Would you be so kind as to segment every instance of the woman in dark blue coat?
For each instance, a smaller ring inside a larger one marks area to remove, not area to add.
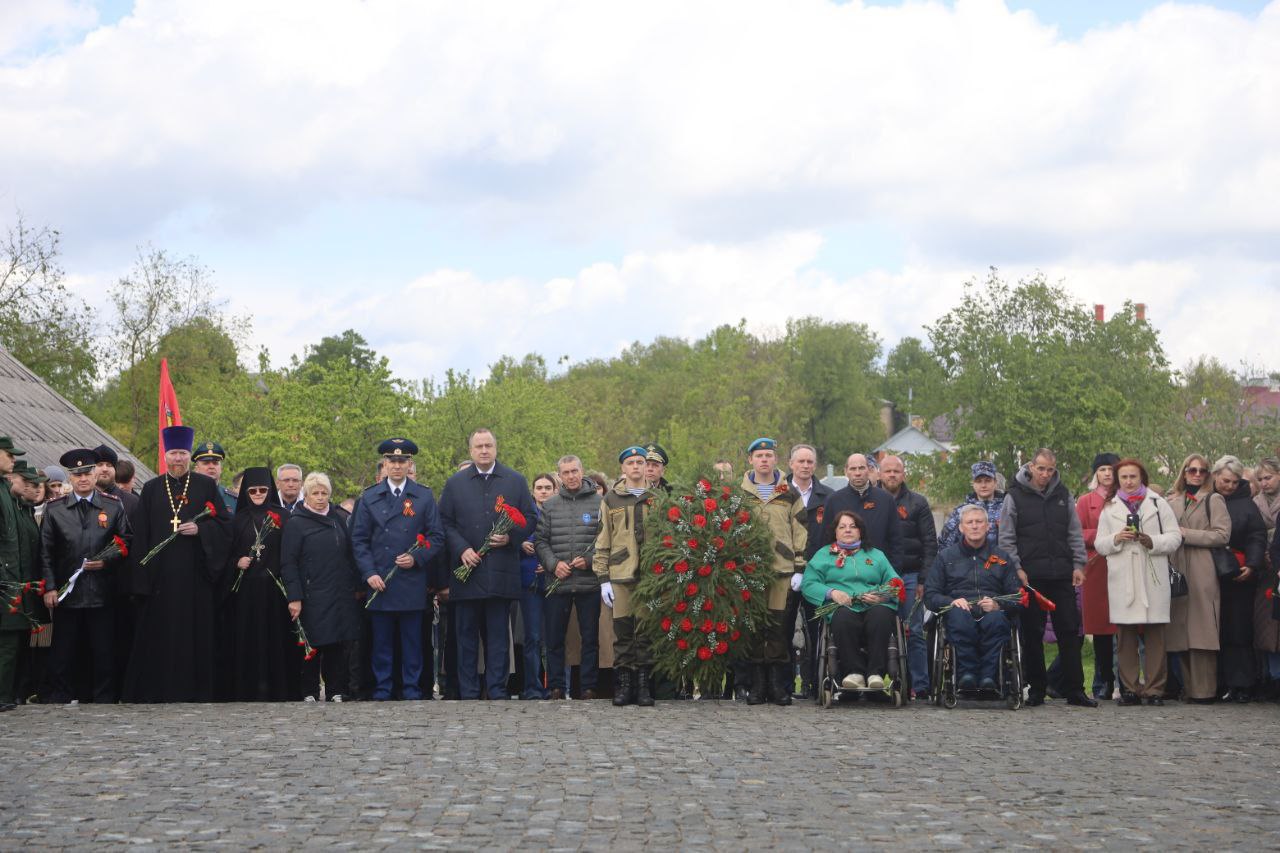
[[[324,680],[326,697],[331,701],[341,701],[348,688],[348,645],[359,637],[359,604],[355,595],[361,586],[360,576],[355,567],[347,524],[348,513],[329,502],[331,487],[328,476],[313,471],[303,482],[303,503],[294,512],[284,529],[281,550],[281,574],[286,587],[290,616],[300,619],[310,644],[319,654],[303,665],[302,687],[305,701],[318,699],[320,678]]]

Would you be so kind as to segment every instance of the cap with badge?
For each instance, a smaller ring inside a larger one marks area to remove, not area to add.
[[[748,456],[758,450],[771,450],[776,451],[777,446],[777,442],[773,439],[765,437],[761,437],[751,442],[747,449]]]
[[[25,460],[16,460],[12,472],[28,482],[37,483],[42,483],[47,482],[47,478],[37,469],[28,465]]]
[[[193,461],[210,460],[226,461],[226,454],[221,445],[216,442],[206,441],[194,448],[193,455]]]
[[[418,447],[412,440],[405,438],[391,438],[382,442],[377,449],[380,455],[388,457],[396,457],[413,456],[418,453]]]
[[[25,455],[26,451],[16,447],[10,437],[5,435],[0,437],[0,450],[8,451],[12,456],[20,456]]]
[[[179,425],[165,427],[162,433],[162,443],[165,451],[182,450],[190,452],[194,441],[194,430],[190,427]]]
[[[98,455],[94,449],[76,448],[62,454],[59,460],[60,465],[72,474],[82,474],[90,472],[94,469],[98,461]]]
[[[107,462],[114,466],[118,465],[119,460],[117,452],[106,444],[102,444],[93,449],[98,462]]]
[[[983,477],[996,478],[996,469],[994,463],[989,461],[984,460],[972,464],[971,469],[971,477],[975,480]]]
[[[663,447],[656,443],[649,443],[643,448],[645,452],[646,460],[649,461],[659,462],[665,466],[669,463],[669,456]]]
[[[627,459],[635,457],[646,458],[648,453],[647,449],[638,445],[634,445],[626,448],[620,453],[618,459],[619,463],[625,462]]]

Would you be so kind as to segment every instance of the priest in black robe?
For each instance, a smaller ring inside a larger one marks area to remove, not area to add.
[[[235,701],[301,701],[302,648],[298,647],[286,597],[280,583],[282,527],[288,524],[290,513],[280,504],[277,488],[268,467],[249,467],[244,473],[232,522],[232,540],[222,581],[225,621],[226,698]]]
[[[214,480],[191,469],[191,450],[194,434],[190,428],[175,425],[162,431],[167,472],[147,483],[142,490],[138,523],[134,539],[139,562],[133,569],[133,591],[140,608],[124,699],[133,702],[208,702],[217,699],[218,582],[225,567],[230,538],[230,522]],[[139,563],[144,555],[176,531],[178,536],[144,566]],[[193,520],[211,505],[216,513]]]

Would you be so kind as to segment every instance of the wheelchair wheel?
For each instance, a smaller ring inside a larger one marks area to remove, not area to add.
[[[943,645],[943,670],[942,703],[945,708],[950,709],[955,708],[958,702],[954,673],[954,649],[949,645]]]
[[[833,689],[825,681],[820,688],[818,701],[821,707],[825,709],[831,708],[834,703],[835,693]]]
[[[939,629],[935,627],[932,633],[931,651],[932,671],[930,701],[935,706],[942,706],[946,683],[946,671],[944,656],[944,641]]]
[[[1020,665],[1019,631],[1014,627],[1010,641],[1006,644],[1003,656],[1004,660],[1003,670],[1006,674],[1006,682],[1004,686],[1006,705],[1009,710],[1017,710],[1023,706],[1023,683]]]
[[[827,670],[825,649],[826,639],[826,631],[825,626],[818,631],[817,646],[815,658],[815,669],[813,676],[815,691],[815,700],[818,706],[824,708],[829,708],[831,704],[829,685],[829,674]]]

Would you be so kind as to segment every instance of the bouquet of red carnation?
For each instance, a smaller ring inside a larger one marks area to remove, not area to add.
[[[0,588],[5,596],[9,614],[21,614],[27,621],[30,627],[30,634],[35,635],[41,633],[47,626],[41,624],[23,605],[23,596],[28,593],[33,593],[39,596],[45,594],[46,588],[44,579],[37,581],[0,581]]]
[[[424,535],[418,534],[415,543],[404,553],[411,554],[419,550],[429,549],[430,545]],[[394,564],[384,577],[384,583],[389,583],[397,572],[399,567]],[[374,591],[370,596],[366,602],[365,607],[367,609],[377,597],[379,591]]]
[[[1018,593],[996,595],[980,596],[976,599],[969,599],[971,606],[977,607],[977,601],[981,598],[989,598],[998,604],[1004,602],[1011,602],[1026,606],[1027,602],[1027,593],[1025,588]],[[938,614],[941,615],[954,607],[956,605],[948,605],[939,609]]]
[[[310,644],[299,616],[292,618],[293,626],[297,645],[303,648],[304,652],[304,660],[309,661],[315,657],[318,652]],[[280,579],[272,575],[272,579],[288,603],[288,595],[285,587]]]
[[[499,494],[495,506],[498,516],[484,542],[476,552],[482,559],[491,548],[490,542],[493,537],[507,534],[514,526],[527,527],[527,520],[521,511],[505,502],[505,498]],[[453,570],[453,574],[459,580],[465,582],[469,579],[474,567],[470,567],[463,563]]]
[[[257,530],[254,543],[250,548],[251,563],[259,559],[264,548],[265,539],[271,530],[277,530],[282,528],[282,522],[278,513],[268,510],[262,527]],[[231,591],[237,593],[248,567],[239,570]]]
[[[106,547],[96,554],[85,559],[85,562],[96,561],[103,561],[118,556],[124,557],[128,555],[128,546],[121,537],[117,535],[112,537],[112,541]],[[83,565],[73,573],[66,583],[57,590],[57,599],[59,603],[72,592],[78,579],[85,569]]]
[[[175,531],[153,548],[140,560],[140,564],[144,566],[153,558],[172,542],[179,534]],[[205,502],[205,509],[189,520],[196,523],[206,517],[217,515],[217,510],[211,502]]]
[[[886,598],[895,599],[902,605],[906,600],[905,585],[901,578],[893,577],[886,583],[853,598],[857,601],[861,601],[865,603],[874,604],[882,602],[869,602],[865,600],[865,596],[878,596],[882,599]],[[815,609],[814,620],[827,616],[842,606],[831,600]]]

